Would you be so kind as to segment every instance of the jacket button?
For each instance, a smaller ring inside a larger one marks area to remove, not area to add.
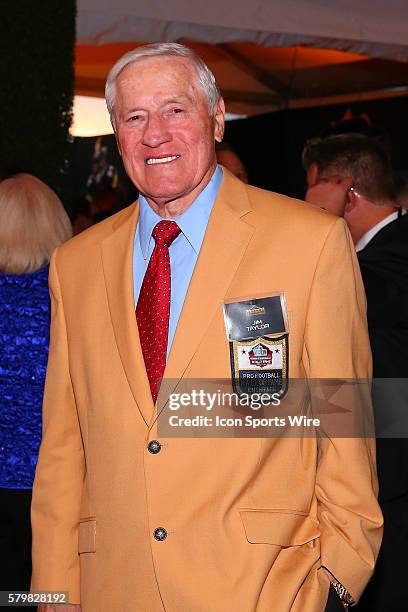
[[[148,445],[148,449],[150,453],[155,454],[159,453],[161,449],[161,443],[156,440],[151,440]]]
[[[159,527],[154,530],[154,537],[157,541],[161,541],[165,540],[167,536],[167,532],[165,528]]]

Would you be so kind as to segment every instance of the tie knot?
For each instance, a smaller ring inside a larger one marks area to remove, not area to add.
[[[152,234],[154,239],[157,246],[164,246],[169,247],[177,236],[179,235],[181,231],[178,225],[173,221],[163,220],[158,223],[154,228]]]

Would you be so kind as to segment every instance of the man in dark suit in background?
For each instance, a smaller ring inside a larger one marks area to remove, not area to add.
[[[394,199],[392,172],[387,154],[375,141],[358,134],[343,134],[307,142],[304,150],[303,161],[308,180],[306,200],[346,219],[355,244],[367,297],[369,333],[373,357],[373,378],[408,378],[408,215],[401,215]],[[404,438],[379,438],[377,442],[377,457],[380,492],[379,500],[384,514],[384,537],[375,573],[357,607],[360,612],[399,612],[407,609],[406,582],[406,552],[408,545],[408,440]],[[395,383],[387,385],[387,405],[382,399],[380,411],[378,391],[384,396],[384,383],[376,382],[373,397],[376,414],[377,434],[381,435],[386,417],[384,405],[395,408]]]

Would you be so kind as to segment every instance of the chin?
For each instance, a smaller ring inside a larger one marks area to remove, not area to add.
[[[168,200],[177,198],[182,196],[186,191],[186,186],[179,183],[171,183],[170,185],[168,181],[158,184],[152,185],[148,191],[152,196],[150,197],[164,199]]]

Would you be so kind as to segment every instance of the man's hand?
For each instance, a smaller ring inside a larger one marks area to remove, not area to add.
[[[57,605],[51,605],[39,606],[38,608],[38,612],[81,612],[81,606],[78,604],[61,604]]]
[[[337,216],[344,217],[345,208],[349,201],[349,194],[350,190],[353,186],[353,180],[349,177],[340,177],[334,176],[323,179],[321,179],[307,190],[305,200],[310,203],[320,207]]]

